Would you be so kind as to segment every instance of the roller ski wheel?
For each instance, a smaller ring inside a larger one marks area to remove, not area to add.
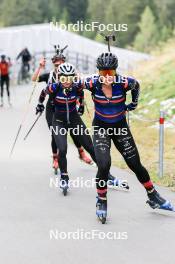
[[[105,224],[106,223],[107,215],[107,198],[103,198],[97,197],[96,209],[96,213],[97,217],[102,224]]]
[[[108,178],[108,187],[112,189],[118,189],[125,190],[129,190],[129,186],[127,181],[125,180],[118,179],[113,176],[109,173]]]
[[[160,194],[154,189],[152,192],[148,193],[148,197],[149,199],[146,203],[153,209],[159,209],[164,210],[171,211],[175,212],[175,206],[174,206],[167,200],[166,200],[160,196]]]
[[[68,191],[68,187],[69,189],[68,185],[65,184],[61,186],[60,187],[62,191],[64,196],[66,196]]]
[[[69,188],[69,184],[68,186],[69,181],[68,177],[63,177],[65,178],[61,178],[60,181],[60,188],[62,191],[64,196],[66,196]]]
[[[68,186],[67,188],[63,188],[63,195],[66,196],[67,194]]]

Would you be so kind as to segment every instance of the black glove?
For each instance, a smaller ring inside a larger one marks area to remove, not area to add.
[[[78,113],[81,117],[84,113],[84,105],[82,104],[81,103],[78,109]]]
[[[45,108],[43,104],[42,103],[38,103],[38,105],[36,107],[36,115],[39,113],[43,114],[41,113],[43,112]]]
[[[125,105],[125,110],[128,111],[132,111],[136,109],[137,107],[137,103],[132,103],[134,102],[131,103],[127,105]]]

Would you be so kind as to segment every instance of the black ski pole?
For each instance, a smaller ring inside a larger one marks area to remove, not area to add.
[[[61,53],[63,53],[63,52],[68,46],[67,44],[62,50],[61,48]]]
[[[111,50],[111,46],[110,41],[111,41],[115,42],[116,40],[116,38],[114,34],[109,35],[105,35],[105,34],[101,32],[97,32],[102,36],[103,36],[105,41],[107,42],[108,46],[108,52],[112,51]]]
[[[111,50],[111,46],[110,42],[111,40],[114,41],[116,40],[115,35],[106,35],[105,38],[106,42],[107,40],[108,45],[108,49],[109,53]]]
[[[60,49],[60,45],[54,45],[54,48],[57,55],[58,55],[62,54],[64,50],[69,46],[67,44],[64,48]]]
[[[37,117],[33,124],[29,130],[24,138],[25,141],[32,130],[39,119],[41,117],[42,113],[40,113]]]
[[[32,100],[37,84],[38,78],[40,74],[40,70],[38,73],[37,80],[35,82],[31,93],[29,99],[27,103],[26,110],[24,112],[23,118],[20,125],[19,126],[15,139],[10,152],[10,158],[12,155],[17,142],[20,132],[24,123],[29,110],[30,104]]]

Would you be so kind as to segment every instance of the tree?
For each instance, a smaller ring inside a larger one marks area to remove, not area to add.
[[[141,17],[141,20],[139,24],[140,31],[136,36],[134,43],[134,47],[138,50],[148,52],[154,47],[158,40],[158,27],[156,23],[155,18],[152,11],[149,6],[147,6],[144,11]]]
[[[110,2],[110,0],[103,1],[99,0],[89,0],[88,8],[87,12],[88,10],[88,15],[90,20],[93,21],[101,23],[104,23],[105,17],[106,8],[109,6]]]
[[[116,35],[118,35],[118,41],[117,45],[121,47],[123,47],[130,44],[134,41],[135,35],[138,33],[139,29],[138,25],[138,21],[140,21],[141,15],[143,11],[146,6],[150,1],[151,0],[141,0],[143,1],[137,0],[110,0],[110,3],[106,6],[104,19],[106,24],[110,23],[117,24],[127,24],[128,28],[128,30],[126,31],[122,31],[116,32]]]
[[[88,4],[88,0],[60,0],[60,5],[62,9],[62,10],[66,10],[66,11],[68,15],[69,21],[67,22],[75,23],[79,20],[85,20],[86,18]]]
[[[58,21],[62,18],[63,10],[60,3],[60,0],[44,0],[47,1],[48,3],[49,14],[49,18],[50,22],[54,17],[56,21]],[[43,0],[40,0],[42,4],[42,2]],[[48,16],[47,14],[46,17]]]
[[[3,25],[6,26],[17,25],[21,25],[37,23],[42,22],[42,16],[41,11],[39,8],[38,2],[33,1],[29,2],[28,0],[4,0],[2,3],[0,12],[1,10],[0,20],[3,21]]]
[[[155,9],[155,13],[157,17],[159,19],[159,23],[161,26],[172,27],[170,28],[174,27],[175,23],[175,1],[173,0],[156,0],[154,1]]]
[[[87,13],[88,21],[89,23],[94,22],[105,23],[104,18],[105,20],[105,16],[106,8],[110,3],[110,0],[103,1],[99,0],[89,0],[88,5]],[[94,39],[103,42],[103,38],[97,33],[97,29],[96,31],[86,32],[83,34],[86,36]]]
[[[175,0],[116,0],[48,0],[0,0],[0,26],[9,26],[30,24],[48,22],[53,20],[56,21],[61,21],[67,24],[70,23],[75,23],[79,20],[81,20],[85,23],[97,22],[103,24],[116,24],[116,28],[120,24],[127,24],[129,30],[125,31],[119,31],[115,32],[117,37],[117,46],[122,47],[131,46],[134,42],[134,46],[142,50],[150,50],[151,47],[155,45],[154,43],[160,40],[165,41],[171,36],[173,35],[173,30],[175,27]],[[97,28],[96,31],[92,31],[78,32],[80,34],[99,41],[103,41],[103,38],[97,34]],[[147,6],[148,8],[144,18],[143,13],[145,12]],[[159,34],[155,34],[158,29]]]

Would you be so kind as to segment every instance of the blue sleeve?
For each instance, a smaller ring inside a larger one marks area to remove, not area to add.
[[[46,88],[46,92],[47,94],[51,94],[56,93],[56,92],[58,88],[58,84],[54,83],[52,84],[48,84]]]
[[[85,83],[85,89],[89,90],[89,91],[93,92],[95,85],[98,80],[99,77],[97,76],[90,76],[92,77],[87,77],[85,80],[84,85]]]

